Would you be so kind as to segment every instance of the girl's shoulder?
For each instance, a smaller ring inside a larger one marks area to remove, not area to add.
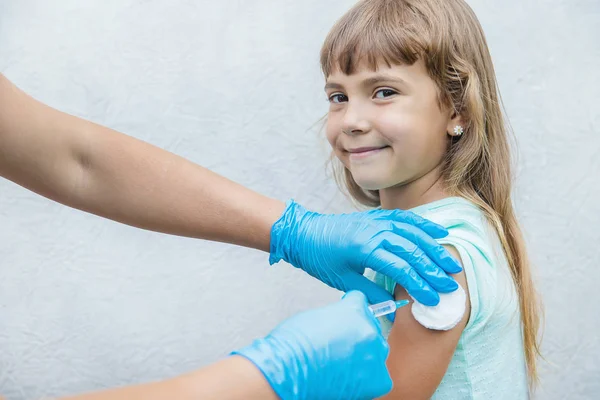
[[[497,235],[485,215],[483,210],[476,204],[462,197],[449,197],[419,206],[410,210],[416,214],[421,216],[446,228],[449,232],[448,236],[438,241],[443,244],[460,245],[464,248],[467,243],[472,247],[475,247],[479,252],[490,253],[495,253]]]
[[[486,321],[488,317],[502,318],[498,313],[499,301],[503,302],[501,307],[511,312],[517,307],[515,290],[507,260],[497,233],[481,208],[469,200],[458,197],[450,197],[418,207],[412,211],[421,216],[445,227],[449,233],[447,237],[436,240],[441,244],[454,247],[460,255],[468,283],[471,302],[471,317],[467,329],[471,328],[475,323]]]
[[[409,211],[428,219],[441,221],[450,228],[460,227],[462,224],[480,226],[484,224],[486,220],[483,210],[476,204],[462,197],[448,197],[410,209]]]

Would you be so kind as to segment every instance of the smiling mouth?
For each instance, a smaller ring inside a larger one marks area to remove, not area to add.
[[[351,159],[358,159],[367,157],[376,154],[385,149],[389,147],[390,146],[381,146],[379,147],[364,147],[346,150],[349,154]]]

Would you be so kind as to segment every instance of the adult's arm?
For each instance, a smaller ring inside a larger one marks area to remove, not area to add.
[[[100,125],[56,110],[34,99],[12,84],[5,76],[0,74],[0,175],[41,195],[63,204],[126,224],[158,232],[225,242],[268,251],[271,227],[285,209],[284,203],[259,194],[172,153]]]
[[[194,400],[198,399],[215,400],[219,399],[226,400],[239,400],[243,399],[254,400],[274,400],[279,398],[262,374],[252,362],[240,356],[233,356],[193,372],[174,378],[157,382],[136,385],[106,390],[85,394],[61,398],[56,400]]]
[[[440,300],[437,293],[455,290],[458,284],[446,274],[461,270],[455,260],[433,239],[445,236],[448,232],[443,228],[403,210],[380,210],[342,215],[325,215],[308,211],[293,201],[286,204],[257,193],[174,154],[106,127],[63,113],[37,101],[19,89],[0,73],[0,175],[35,192],[65,205],[133,226],[165,233],[231,243],[270,252],[270,262],[286,261],[335,288],[343,291],[362,290],[372,303],[391,299],[391,295],[362,276],[367,267],[391,277],[422,303],[433,306]]]
[[[389,392],[393,385],[385,364],[390,349],[381,334],[380,325],[368,308],[367,298],[362,293],[354,291],[346,294],[342,300],[324,307],[303,312],[284,321],[265,337],[256,340],[250,345],[236,351],[229,358],[191,373],[160,382],[124,387],[59,400],[172,400],[214,399],[225,400],[313,399],[318,398],[371,399]]]

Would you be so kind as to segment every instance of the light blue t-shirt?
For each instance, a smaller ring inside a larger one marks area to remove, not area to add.
[[[432,399],[455,400],[515,400],[528,399],[528,386],[518,298],[507,261],[496,233],[478,206],[462,198],[451,197],[417,207],[411,211],[448,229],[449,235],[437,242],[455,247],[460,255],[467,280],[471,309],[469,320],[461,336],[448,368]],[[390,279],[368,269],[366,276],[393,294],[395,283]],[[392,325],[386,318],[380,318],[384,334],[388,335]]]

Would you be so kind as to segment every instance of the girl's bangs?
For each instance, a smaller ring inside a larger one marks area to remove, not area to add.
[[[386,7],[375,7],[372,3],[364,2],[347,13],[337,22],[328,35],[321,50],[320,64],[326,78],[333,72],[338,70],[345,74],[350,75],[356,72],[359,68],[364,67],[376,71],[379,65],[384,64],[389,67],[402,64],[413,65],[424,52],[424,46],[420,43],[412,32],[416,21],[407,21],[406,14],[397,8],[386,10]]]

